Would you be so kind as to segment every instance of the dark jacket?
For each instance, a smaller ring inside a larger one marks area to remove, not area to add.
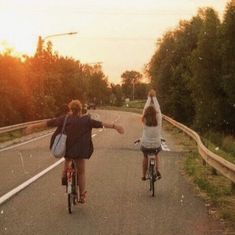
[[[83,116],[81,117],[74,115],[69,115],[67,121],[65,128],[65,133],[67,136],[66,145],[66,149],[65,158],[74,158],[89,159],[91,156],[93,152],[93,146],[91,134],[92,132],[92,128],[103,128],[102,122],[93,119],[88,115]],[[58,127],[52,136],[50,144],[50,148],[51,148],[54,141],[56,135],[60,133],[62,130],[63,123],[65,118],[65,115],[60,117],[51,119],[46,123],[50,127]]]

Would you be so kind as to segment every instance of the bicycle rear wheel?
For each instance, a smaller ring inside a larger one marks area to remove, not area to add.
[[[72,205],[73,197],[72,193],[69,193],[68,196],[68,211],[70,215],[72,212]]]
[[[150,180],[149,178],[150,182],[150,191],[152,191],[152,195],[154,198],[155,194],[155,184],[154,186],[155,180],[154,169],[154,165],[150,165],[150,170],[149,168],[150,172]]]
[[[72,212],[72,207],[74,199],[73,191],[74,187],[73,173],[71,170],[67,175],[67,185],[66,187],[67,197],[68,211],[70,215]]]
[[[72,199],[73,205],[76,205],[77,199],[77,178],[75,174],[76,174],[76,171],[75,171],[72,177]]]
[[[74,179],[73,178],[72,185],[69,186],[72,188],[68,189],[67,188],[68,198],[68,210],[71,215],[72,212],[72,206],[75,205],[76,205],[77,201],[77,196],[76,187]]]

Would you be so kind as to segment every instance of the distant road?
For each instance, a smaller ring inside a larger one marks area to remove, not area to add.
[[[0,206],[0,234],[18,235],[47,234],[53,235],[62,234],[76,235],[81,234],[93,234],[108,235],[112,234],[159,235],[223,235],[222,227],[219,222],[209,217],[203,201],[196,196],[192,186],[187,183],[181,174],[180,162],[183,157],[169,133],[164,132],[163,136],[167,141],[167,146],[171,151],[161,152],[161,170],[163,177],[157,184],[157,195],[153,199],[150,195],[147,183],[141,181],[141,169],[142,155],[138,148],[133,143],[141,134],[141,123],[139,114],[114,111],[104,111],[96,110],[97,117],[104,121],[111,121],[116,120],[124,126],[126,134],[120,135],[111,129],[93,130],[95,151],[92,157],[87,163],[87,183],[88,199],[86,205],[79,205],[71,216],[67,213],[65,188],[60,185],[60,180],[62,165],[55,168],[35,182]],[[4,194],[57,161],[49,153],[48,147],[50,136],[38,140],[0,153],[0,197]]]

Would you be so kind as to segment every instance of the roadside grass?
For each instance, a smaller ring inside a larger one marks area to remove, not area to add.
[[[213,174],[212,168],[208,165],[203,166],[201,158],[197,152],[194,152],[185,154],[186,158],[183,168],[188,176],[190,181],[197,185],[200,190],[200,195],[210,203],[210,207],[215,207],[218,213],[219,217],[228,220],[231,224],[235,224],[235,195],[232,189],[231,185],[231,181],[219,174]]]
[[[17,130],[15,131],[14,131],[6,133],[0,134],[0,143],[12,140],[18,138],[22,137],[23,133],[22,135],[22,130]]]
[[[20,138],[27,135],[24,133],[24,129],[19,129],[21,130],[17,130],[5,133],[0,134],[0,143],[1,143],[14,140],[18,138]],[[49,128],[37,128],[33,131],[34,133],[39,132],[47,129],[51,129]]]
[[[210,140],[210,142],[214,143],[215,145],[220,146],[220,148],[226,152],[230,152],[231,154],[235,155],[235,136],[229,135],[225,135],[224,133],[212,131],[208,131],[204,136],[205,139]]]
[[[136,100],[132,101],[128,102],[128,103],[128,107],[126,103],[126,105],[123,105],[127,107],[132,108],[143,109],[143,108],[145,104],[146,100]]]
[[[172,136],[175,136],[175,140],[177,144],[184,146],[192,151],[184,153],[184,159],[182,163],[182,169],[187,180],[197,186],[198,192],[205,200],[208,207],[209,214],[212,208],[216,211],[217,215],[228,222],[231,228],[235,222],[235,192],[233,191],[231,181],[225,177],[218,173],[214,174],[213,170],[208,164],[204,165],[202,159],[197,150],[196,142],[184,133],[167,122],[163,122],[164,129],[171,133]]]
[[[221,144],[217,144],[213,143],[210,139],[204,138],[202,138],[202,140],[205,146],[210,150],[216,154],[222,157],[228,161],[229,161],[234,164],[235,164],[235,153],[233,150],[233,149],[235,146],[235,140],[233,137],[229,136],[228,136],[224,138],[223,145]],[[225,145],[226,145],[226,148],[222,147]]]

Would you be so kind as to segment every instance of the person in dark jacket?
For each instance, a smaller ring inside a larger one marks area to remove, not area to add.
[[[80,202],[83,203],[85,202],[86,193],[85,186],[85,160],[90,158],[94,150],[92,140],[91,134],[93,128],[108,128],[115,129],[118,133],[123,134],[124,130],[122,126],[116,124],[110,123],[106,123],[92,119],[90,115],[82,115],[82,106],[79,100],[73,100],[68,104],[69,109],[68,116],[65,128],[65,132],[67,136],[66,145],[65,161],[63,173],[62,178],[62,185],[66,184],[66,170],[68,166],[70,159],[75,159],[78,167],[78,183],[80,195]],[[56,135],[60,133],[62,129],[63,123],[66,115],[62,115],[62,116],[55,118],[36,124],[27,127],[26,133],[30,133],[34,128],[53,127],[58,127],[51,138],[50,149],[52,145]]]

